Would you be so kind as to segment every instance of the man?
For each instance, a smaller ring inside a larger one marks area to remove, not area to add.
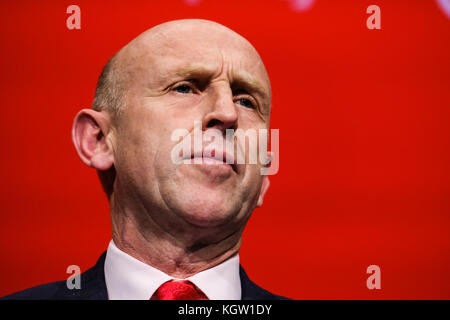
[[[245,163],[225,161],[226,150],[218,148],[209,151],[209,158],[204,156],[208,145],[202,144],[200,154],[194,150],[189,159],[205,158],[205,162],[176,162],[173,158],[173,150],[180,141],[171,139],[176,129],[184,129],[188,133],[185,138],[194,135],[196,120],[202,132],[219,132],[223,140],[228,130],[268,129],[271,103],[271,90],[268,75],[258,53],[247,40],[224,26],[205,20],[180,20],[161,24],[145,32],[132,41],[111,58],[100,76],[92,109],[83,109],[76,116],[73,127],[73,141],[81,160],[88,166],[96,169],[109,200],[112,223],[112,241],[95,266],[81,275],[81,288],[69,290],[65,281],[36,287],[7,297],[13,299],[283,299],[259,287],[250,280],[240,265],[238,253],[244,228],[254,208],[261,205],[269,184],[267,176],[261,175],[262,163],[249,164],[247,153]],[[236,154],[246,150],[245,143],[236,147]]]

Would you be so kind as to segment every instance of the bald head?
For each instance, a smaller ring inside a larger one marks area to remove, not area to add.
[[[181,60],[188,60],[192,63],[172,71],[187,74],[204,71],[209,67],[205,64],[210,57],[223,60],[244,55],[250,60],[252,65],[242,69],[236,82],[246,82],[264,95],[270,100],[271,96],[270,82],[265,68],[259,55],[253,46],[244,38],[227,27],[212,21],[196,19],[186,19],[167,22],[156,26],[144,32],[130,42],[109,60],[102,72],[98,81],[93,104],[93,109],[98,111],[103,110],[109,111],[113,116],[117,116],[127,105],[132,92],[140,89],[136,88],[150,77],[163,79],[172,76],[168,74],[163,74],[151,66],[160,63],[160,58],[164,58],[168,63],[175,63]],[[257,73],[258,80],[250,73]]]

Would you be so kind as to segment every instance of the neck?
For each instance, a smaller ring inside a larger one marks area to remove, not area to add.
[[[201,271],[214,267],[238,253],[242,240],[243,226],[237,230],[224,232],[222,228],[209,228],[192,226],[183,221],[174,221],[165,225],[159,224],[153,217],[154,215],[146,210],[128,207],[119,201],[112,194],[111,201],[112,239],[118,248],[133,257],[175,278],[184,279]],[[177,226],[175,228],[167,228],[167,225]]]

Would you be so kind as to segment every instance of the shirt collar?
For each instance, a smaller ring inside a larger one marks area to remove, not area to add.
[[[105,261],[105,278],[109,300],[148,300],[158,288],[161,284],[174,278],[157,269],[138,260],[119,249],[111,239],[108,248]],[[241,300],[241,286],[239,274],[239,257],[236,253],[236,255],[214,267],[200,272],[186,279],[195,284],[211,300]]]

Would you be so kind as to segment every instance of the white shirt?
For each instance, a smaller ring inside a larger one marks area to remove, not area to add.
[[[153,293],[158,289],[160,285],[172,279],[178,280],[153,267],[138,260],[119,249],[111,239],[107,251],[104,268],[106,285],[108,293],[109,300],[149,300]],[[231,258],[212,268],[200,272],[184,280],[189,280],[194,284],[211,300],[241,300],[241,285],[239,273],[239,256],[236,255]]]

